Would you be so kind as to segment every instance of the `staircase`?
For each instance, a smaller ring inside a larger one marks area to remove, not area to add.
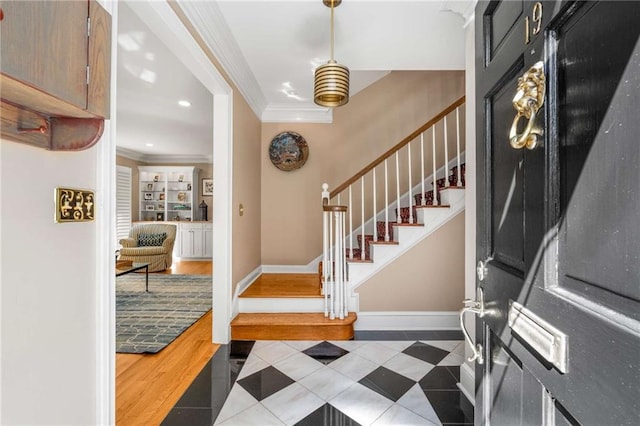
[[[318,274],[263,274],[238,297],[238,314],[231,323],[231,337],[237,340],[340,340],[353,338],[355,323],[359,309],[357,288],[382,269],[464,210],[465,167],[460,145],[460,129],[459,110],[465,104],[462,97],[426,123],[378,159],[331,192],[323,185],[324,236],[323,253]],[[455,119],[455,127],[450,125]]]

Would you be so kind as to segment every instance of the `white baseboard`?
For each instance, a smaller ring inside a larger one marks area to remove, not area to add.
[[[318,273],[318,264],[322,259],[322,254],[306,265],[262,265],[262,273]]]
[[[460,381],[458,384],[459,388],[469,401],[473,405],[475,406],[475,373],[473,367],[468,363],[466,362],[461,365],[460,372]]]
[[[243,292],[261,275],[262,271],[262,266],[259,266],[238,282],[233,296],[232,305],[231,318],[234,318],[239,312],[239,295]]]
[[[425,311],[423,312],[359,312],[357,320],[355,324],[355,330],[459,330],[459,314],[457,311],[431,312]]]

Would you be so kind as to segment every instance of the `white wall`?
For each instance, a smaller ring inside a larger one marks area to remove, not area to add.
[[[476,134],[475,109],[476,99],[475,92],[476,88],[475,79],[475,23],[473,18],[465,29],[465,44],[466,72],[465,76],[466,102],[466,144],[465,219],[465,298],[475,299],[475,283],[476,275],[475,271],[476,243],[476,183],[477,179],[476,172]],[[474,372],[475,364],[465,363],[461,369],[461,385],[463,390],[470,398],[474,398]],[[467,313],[465,324],[472,337],[475,337],[475,316]],[[467,344],[465,350],[467,358],[472,354]]]
[[[57,186],[96,189],[97,146],[79,153],[55,153],[12,142],[1,140],[0,145],[0,328],[1,371],[0,424],[84,424],[94,424],[96,417],[96,257],[97,222],[54,224],[54,191]]]

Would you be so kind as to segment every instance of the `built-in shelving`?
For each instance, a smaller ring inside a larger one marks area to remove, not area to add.
[[[191,221],[194,217],[194,211],[197,207],[196,202],[197,195],[198,169],[194,167],[174,166],[139,166],[139,203],[140,207],[139,214],[140,221]]]

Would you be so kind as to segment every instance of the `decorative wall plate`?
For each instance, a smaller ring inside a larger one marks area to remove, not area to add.
[[[288,130],[277,135],[271,141],[269,149],[269,157],[274,166],[283,171],[291,171],[302,167],[308,159],[309,151],[306,140],[299,134]]]

